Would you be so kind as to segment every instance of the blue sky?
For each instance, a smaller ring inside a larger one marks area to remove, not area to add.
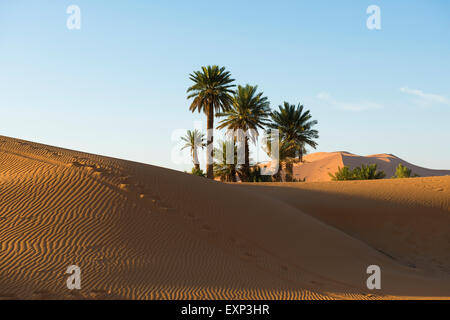
[[[204,65],[215,64],[226,66],[239,84],[257,84],[275,108],[284,101],[304,104],[319,122],[320,137],[318,151],[348,151],[359,154],[392,153],[412,163],[431,168],[450,169],[450,40],[450,3],[446,1],[373,0],[315,1],[99,1],[31,1],[5,0],[0,2],[0,134],[88,152],[132,160],[180,170],[187,170],[192,165],[173,163],[172,153],[177,143],[171,140],[176,131],[193,128],[196,121],[206,122],[204,115],[189,113],[185,90],[190,84],[188,74]],[[81,8],[81,30],[70,30],[66,28],[67,7],[73,4]],[[369,30],[366,26],[368,5],[378,5],[381,10],[381,30]]]

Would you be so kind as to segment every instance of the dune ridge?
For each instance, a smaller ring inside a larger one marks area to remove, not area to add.
[[[319,152],[306,155],[303,157],[304,163],[294,163],[293,172],[295,180],[304,180],[308,182],[331,181],[330,173],[334,174],[340,167],[348,166],[352,169],[362,165],[377,164],[377,169],[385,172],[388,179],[394,176],[396,168],[399,164],[406,166],[411,169],[413,174],[417,174],[421,177],[438,176],[443,176],[450,175],[450,170],[438,170],[425,168],[417,166],[391,154],[380,154],[365,156],[356,155],[346,151],[340,151],[336,152]],[[268,163],[264,163],[259,165],[264,167]]]
[[[325,219],[305,212],[303,207],[286,200],[283,196],[268,195],[251,187],[224,184],[163,168],[64,149],[0,136],[0,299],[112,299],[356,299],[435,298],[450,298],[450,282],[445,271],[408,266],[377,250],[367,239]],[[366,267],[372,264],[383,266],[383,289],[374,293],[366,288]],[[74,263],[82,269],[82,290],[69,291],[66,287],[66,268]]]

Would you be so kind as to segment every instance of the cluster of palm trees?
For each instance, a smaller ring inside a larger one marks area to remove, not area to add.
[[[318,123],[312,117],[309,110],[305,110],[302,105],[292,105],[286,102],[275,111],[271,110],[268,98],[258,91],[258,86],[247,85],[236,87],[229,71],[225,67],[205,66],[189,75],[194,84],[187,89],[188,99],[193,99],[189,110],[193,112],[197,111],[205,113],[207,117],[207,131],[206,140],[204,134],[197,130],[189,131],[182,139],[186,144],[182,147],[190,149],[194,164],[194,170],[199,173],[198,148],[206,148],[207,153],[206,170],[206,177],[210,179],[217,177],[224,181],[236,181],[237,174],[241,181],[253,181],[253,175],[260,172],[259,167],[250,167],[250,142],[255,142],[261,129],[266,136],[266,153],[271,154],[273,145],[279,146],[279,160],[284,165],[285,173],[285,181],[293,181],[293,163],[301,162],[307,146],[317,147],[318,131],[312,128]],[[230,141],[221,141],[219,148],[214,148],[213,134],[215,117],[221,118],[216,129],[224,129],[231,137]],[[237,143],[243,143],[244,151],[244,160],[242,165],[237,164]],[[278,130],[278,143],[274,144],[272,140],[272,130]],[[281,167],[273,176],[273,181],[281,181]],[[232,160],[228,159],[231,153]]]

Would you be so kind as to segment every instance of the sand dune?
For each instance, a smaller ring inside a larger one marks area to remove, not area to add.
[[[52,147],[0,136],[0,298],[11,299],[55,298],[196,299],[312,299],[442,298],[450,297],[449,259],[443,254],[449,245],[448,218],[449,178],[422,180],[419,187],[403,181],[380,181],[385,183],[373,197],[369,190],[374,184],[362,185],[368,194],[358,194],[363,189],[343,187],[339,184],[307,187],[303,189],[293,185],[289,187],[238,185],[225,184],[158,167]],[[373,292],[366,288],[366,267],[374,263],[382,268],[382,290]],[[82,269],[82,290],[69,291],[66,287],[66,268],[74,263]],[[410,190],[417,188],[434,195],[417,197]],[[390,214],[381,210],[389,206],[387,200],[395,204]],[[297,201],[306,198],[313,192],[317,194],[309,201]],[[342,202],[338,194],[345,195],[351,202]],[[398,235],[409,231],[412,238]]]
[[[450,175],[450,170],[436,170],[419,167],[395,156],[390,154],[381,154],[365,156],[356,155],[345,151],[341,152],[321,152],[309,154],[304,157],[304,163],[300,163],[294,164],[294,178],[298,180],[305,180],[309,182],[322,181],[330,181],[331,179],[328,173],[335,173],[339,167],[347,166],[352,168],[363,165],[376,164],[378,169],[384,171],[388,180],[394,175],[396,167],[400,164],[404,165],[411,169],[413,174],[417,174],[422,177]]]
[[[304,183],[278,183],[247,185],[245,187],[282,201],[324,222],[337,228],[354,237],[362,240],[374,248],[397,260],[402,264],[436,273],[442,272],[450,276],[450,177],[428,177],[424,178],[366,181],[320,182]]]

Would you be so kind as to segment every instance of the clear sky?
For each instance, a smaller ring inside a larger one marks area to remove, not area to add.
[[[348,151],[359,154],[392,153],[417,165],[439,169],[450,169],[450,1],[417,0],[265,1],[212,1],[150,1],[132,0],[122,1],[80,0],[36,1],[2,0],[0,4],[0,134],[88,152],[137,161],[182,170],[189,168],[190,164],[177,164],[172,161],[172,152],[176,144],[171,137],[180,130],[193,128],[196,121],[206,122],[204,115],[189,113],[186,90],[190,83],[188,74],[203,65],[216,64],[227,67],[239,84],[257,84],[269,99],[273,109],[284,101],[304,104],[319,122],[320,137],[318,151]],[[366,25],[368,5],[378,5],[381,10],[381,30],[369,30]],[[81,11],[81,29],[69,30],[66,25],[68,5],[78,5]]]

